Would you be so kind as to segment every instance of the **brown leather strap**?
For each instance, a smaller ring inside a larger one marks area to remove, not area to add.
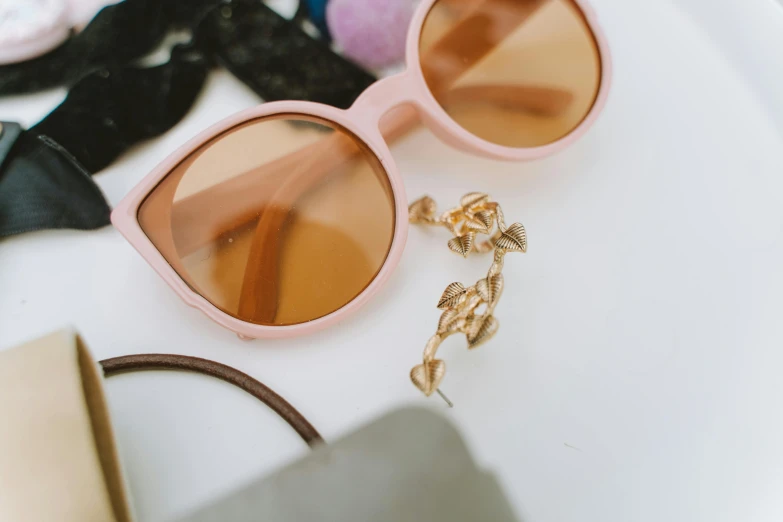
[[[111,358],[99,362],[106,377],[126,372],[153,370],[175,370],[193,372],[218,378],[235,386],[252,395],[265,404],[287,422],[311,448],[323,442],[322,438],[315,428],[291,405],[284,399],[259,381],[240,371],[220,363],[200,358],[180,355],[160,354],[140,354]]]

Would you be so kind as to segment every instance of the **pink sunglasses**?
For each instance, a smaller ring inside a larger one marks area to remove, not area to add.
[[[596,119],[608,96],[611,68],[608,46],[585,0],[423,0],[414,18],[407,41],[407,71],[374,83],[345,111],[316,103],[288,101],[263,104],[223,120],[188,142],[149,174],[114,210],[111,221],[184,301],[243,338],[285,337],[312,332],[340,321],[363,305],[387,280],[401,257],[408,230],[408,210],[404,188],[387,143],[414,127],[419,118],[440,138],[457,148],[495,159],[528,160],[554,153],[579,138]]]

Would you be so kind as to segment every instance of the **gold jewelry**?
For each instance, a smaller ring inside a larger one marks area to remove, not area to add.
[[[448,243],[448,248],[466,258],[471,252],[486,253],[494,251],[494,260],[486,276],[472,286],[466,288],[461,282],[451,283],[444,291],[437,305],[442,312],[436,333],[430,338],[424,349],[423,362],[412,369],[410,375],[412,383],[427,396],[437,391],[451,407],[451,402],[440,392],[439,386],[445,374],[445,361],[434,358],[438,348],[444,339],[456,333],[466,334],[469,349],[473,349],[487,341],[498,331],[499,323],[493,313],[503,290],[504,282],[502,271],[505,254],[509,252],[526,252],[527,244],[526,232],[522,224],[516,223],[506,227],[501,207],[486,194],[474,192],[461,197],[460,206],[451,209],[436,217],[437,205],[431,197],[425,196],[409,205],[409,219],[410,223],[443,226],[450,230],[454,236]],[[477,234],[489,235],[488,239],[477,242]],[[485,311],[477,311],[484,304]]]

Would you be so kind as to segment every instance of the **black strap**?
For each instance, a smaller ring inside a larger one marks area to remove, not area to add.
[[[170,29],[192,26],[220,0],[127,0],[102,9],[82,31],[51,52],[32,60],[0,67],[0,95],[23,94],[60,86],[70,87],[90,72],[101,68],[125,66],[155,49]]]
[[[109,165],[121,154],[135,144],[162,134],[171,128],[185,116],[201,91],[209,71],[201,55],[194,52],[192,61],[183,57],[183,53],[175,52],[172,59],[163,65],[146,69],[108,66],[89,74],[72,87],[63,103],[29,131],[34,134],[46,136],[56,141],[72,154],[88,172],[95,173]]]
[[[23,132],[17,138],[0,174],[0,237],[46,229],[96,229],[109,223],[110,209],[99,189],[85,169],[63,148],[45,136],[37,136],[29,132]]]

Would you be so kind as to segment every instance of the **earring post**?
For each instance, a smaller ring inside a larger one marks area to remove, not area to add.
[[[436,391],[439,395],[447,404],[449,408],[453,408],[455,406],[454,405],[442,391],[438,388]]]

